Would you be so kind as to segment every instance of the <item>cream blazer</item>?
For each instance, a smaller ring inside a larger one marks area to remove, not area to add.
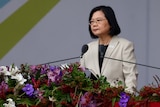
[[[98,40],[88,43],[88,47],[89,47],[87,51],[80,60],[80,63],[82,67],[88,68],[90,72],[92,72],[96,77],[96,75],[100,76],[102,75],[106,77],[108,82],[112,85],[110,86],[116,86],[118,81],[122,81],[122,85],[127,88],[124,89],[129,92],[132,93],[136,91],[133,89],[137,87],[137,79],[138,73],[136,68],[136,64],[126,63],[128,62],[123,62],[123,61],[127,61],[131,62],[136,63],[136,60],[134,52],[134,48],[133,43],[123,38],[121,38],[117,36],[113,36],[106,51],[105,56],[106,57],[112,58],[120,60],[124,60],[122,61],[118,61],[116,60],[105,58],[104,59],[102,65],[101,72],[100,74],[99,61],[99,57],[98,52],[99,42]]]

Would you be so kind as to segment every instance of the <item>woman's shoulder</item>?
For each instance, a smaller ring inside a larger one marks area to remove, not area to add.
[[[116,36],[116,37],[113,38],[116,39],[121,43],[124,44],[133,44],[133,42],[128,39],[127,39],[123,37]]]
[[[87,45],[91,46],[97,44],[98,44],[98,40],[94,40],[94,41],[89,42]]]

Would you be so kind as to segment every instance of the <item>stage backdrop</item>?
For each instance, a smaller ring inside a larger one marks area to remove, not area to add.
[[[134,0],[130,1],[126,0],[0,0],[0,65],[9,65],[13,63],[18,66],[23,63],[34,64],[34,65],[53,61],[80,56],[81,50],[82,45],[92,41],[89,35],[88,30],[88,18],[90,10],[94,7],[100,5],[107,5],[111,6],[114,10],[121,28],[122,32],[119,36],[126,38],[133,42],[135,45],[135,50],[138,63],[149,65],[157,67],[160,67],[160,50],[159,48],[160,44],[159,40],[160,40],[160,26],[160,16],[159,12],[160,8],[160,1],[156,0]],[[149,83],[154,82],[153,77],[156,73],[160,77],[160,70],[146,67],[142,66],[138,66],[139,74],[138,85],[139,89],[140,87]],[[53,63],[56,65],[64,63],[70,63],[75,62],[80,60],[78,58],[74,60],[65,61],[57,63]]]

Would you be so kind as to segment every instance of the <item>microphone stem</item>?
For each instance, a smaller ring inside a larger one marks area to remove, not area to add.
[[[143,64],[131,62],[118,59],[107,57],[103,57],[106,58],[118,61],[120,61],[128,63],[134,64],[147,67],[156,69],[160,69],[159,67],[152,66]]]
[[[65,59],[59,60],[46,63],[40,64],[38,65],[43,65],[48,64],[60,62],[70,60],[80,58],[80,56],[78,57],[67,58]]]

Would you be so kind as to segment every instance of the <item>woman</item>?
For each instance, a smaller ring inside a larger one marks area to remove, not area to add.
[[[117,82],[121,81],[123,86],[124,86],[126,91],[130,93],[134,93],[137,86],[137,77],[138,73],[135,64],[133,64],[125,62],[126,61],[136,63],[136,62],[133,43],[125,39],[118,36],[118,35],[121,31],[116,19],[114,12],[111,7],[107,6],[100,6],[93,8],[90,13],[89,20],[89,30],[91,38],[96,39],[95,41],[88,43],[88,49],[86,53],[83,56],[80,61],[81,65],[82,66],[89,69],[92,73],[91,78],[94,79],[99,77],[103,75],[107,78],[107,80],[112,86],[116,86]],[[119,60],[114,60],[117,59]],[[122,61],[117,61],[120,60]]]

